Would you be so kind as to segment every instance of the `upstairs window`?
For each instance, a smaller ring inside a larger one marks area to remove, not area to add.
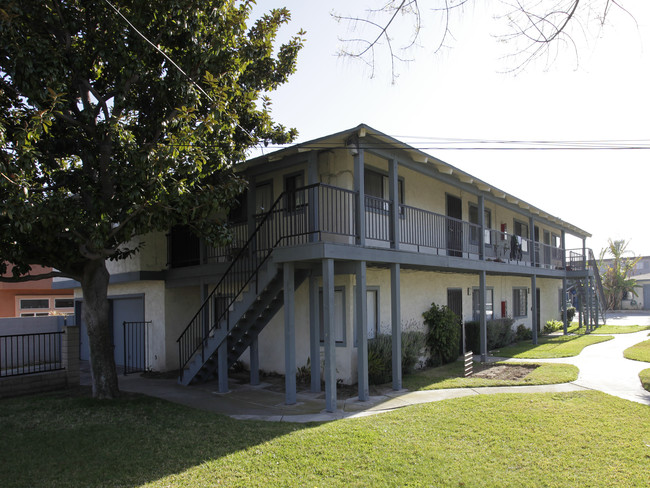
[[[295,211],[300,209],[304,203],[304,192],[301,190],[304,186],[304,175],[302,172],[286,176],[284,180],[286,196],[285,207],[286,211]]]
[[[385,200],[389,200],[390,192],[389,186],[390,184],[389,176],[367,168],[364,171],[364,183],[365,195],[379,199]],[[367,207],[379,210],[388,210],[388,206],[383,203],[372,199],[367,203]],[[403,179],[398,179],[398,201],[400,205],[404,205],[404,183]]]

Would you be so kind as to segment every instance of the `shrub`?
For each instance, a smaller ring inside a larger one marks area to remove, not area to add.
[[[532,338],[532,330],[528,328],[523,324],[519,324],[517,327],[515,336],[515,340],[518,342],[524,341],[533,339]]]
[[[392,380],[392,336],[387,334],[379,334],[376,338],[368,340],[368,370],[369,382],[372,384],[383,384]],[[402,370],[403,374],[411,373],[419,362],[422,351],[426,344],[425,335],[423,332],[415,331],[402,332],[401,338],[402,350]]]
[[[432,365],[437,365],[449,363],[457,359],[460,345],[461,336],[459,324],[459,318],[446,306],[438,306],[433,302],[431,308],[423,314],[424,321],[428,328],[426,339],[430,354],[430,361]]]
[[[550,320],[545,323],[545,325],[543,331],[545,334],[549,334],[563,328],[563,322],[555,320]]]
[[[515,334],[512,327],[514,322],[512,318],[507,317],[505,318],[488,320],[486,324],[487,330],[487,349],[491,350],[509,345],[515,340]],[[470,350],[476,352],[480,351],[480,321],[465,321],[466,339],[466,346],[468,351]]]
[[[572,306],[571,306],[567,308],[567,320],[570,324],[572,322],[574,317],[576,313],[576,308]]]
[[[495,319],[487,321],[487,334],[488,350],[490,350],[506,346],[513,342],[515,335],[512,328],[514,321],[511,317],[505,317],[500,319]]]

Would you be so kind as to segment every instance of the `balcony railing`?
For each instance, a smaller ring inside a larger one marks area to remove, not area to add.
[[[556,270],[564,267],[564,250],[518,236],[491,229],[483,229],[483,252],[481,253],[481,226],[464,221],[407,205],[399,205],[399,248],[405,250],[479,260],[482,253],[485,260],[529,266],[533,265]],[[316,184],[299,189],[285,196],[280,204],[269,213],[264,231],[257,234],[254,246],[258,251],[266,251],[274,243],[279,243],[280,248],[313,242],[331,242],[354,245],[359,241],[357,226],[357,194],[353,191],[324,184]],[[365,212],[364,219],[366,247],[390,248],[395,238],[392,228],[393,206],[391,201],[368,195],[364,197]],[[232,224],[232,241],[227,245],[206,250],[205,255],[208,262],[230,261],[248,239],[248,223]],[[255,215],[256,224],[267,214]]]

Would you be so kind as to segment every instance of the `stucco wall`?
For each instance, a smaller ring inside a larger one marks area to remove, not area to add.
[[[167,268],[167,240],[165,232],[155,232],[134,238],[130,244],[134,245],[141,241],[143,245],[138,253],[126,259],[107,262],[107,268],[111,275],[139,271],[159,271]]]
[[[433,303],[447,305],[447,288],[461,288],[462,294],[463,320],[472,320],[472,289],[479,286],[478,275],[408,270],[402,270],[400,278],[401,294],[401,325],[404,330],[424,330],[422,315]],[[354,299],[355,277],[351,275],[336,275],[334,287],[344,287],[345,327],[345,345],[336,346],[336,360],[337,378],[346,383],[356,383],[356,363],[357,354],[354,340],[355,304]],[[282,308],[262,332],[259,340],[261,370],[284,374],[284,309]],[[309,356],[309,282],[304,282],[296,291],[295,299],[296,347],[296,367],[305,365]],[[385,269],[367,268],[367,287],[378,288],[380,333],[391,333],[390,271]],[[501,318],[501,301],[505,301],[509,316],[512,309],[513,287],[531,288],[531,278],[515,277],[487,276],[486,285],[494,290],[494,318]],[[540,290],[541,328],[547,320],[560,318],[558,298],[558,291],[561,287],[561,281],[537,278],[537,286]],[[521,323],[530,329],[532,322],[532,297],[529,293],[527,316],[515,318],[515,327]],[[248,365],[248,353],[241,360]],[[321,347],[321,366],[324,348]]]

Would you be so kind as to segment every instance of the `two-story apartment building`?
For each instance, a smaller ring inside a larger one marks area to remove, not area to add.
[[[144,237],[147,243],[136,257],[112,266],[110,288],[116,332],[116,361],[121,362],[119,327],[122,320],[150,322],[147,343],[147,366],[158,371],[179,368],[182,384],[218,377],[220,391],[228,391],[228,367],[238,359],[249,365],[252,383],[259,381],[259,369],[285,374],[287,403],[296,402],[295,368],[311,363],[312,389],[318,391],[324,379],[327,410],[336,408],[336,380],[359,385],[359,399],[368,398],[367,340],[381,333],[392,334],[394,352],[400,350],[400,330],[423,327],[422,314],[433,303],[447,305],[465,320],[478,319],[481,324],[481,356],[486,357],[486,320],[508,316],[532,329],[535,335],[544,321],[561,318],[568,281],[581,279],[593,289],[593,261],[584,245],[590,234],[444,162],[364,125],[250,160],[237,168],[250,183],[239,208],[231,211],[233,242],[220,248],[209,248],[183,229]],[[400,354],[393,354],[393,387],[401,388]],[[566,252],[565,237],[571,234],[582,241],[582,248]],[[584,300],[596,304],[591,293]]]

